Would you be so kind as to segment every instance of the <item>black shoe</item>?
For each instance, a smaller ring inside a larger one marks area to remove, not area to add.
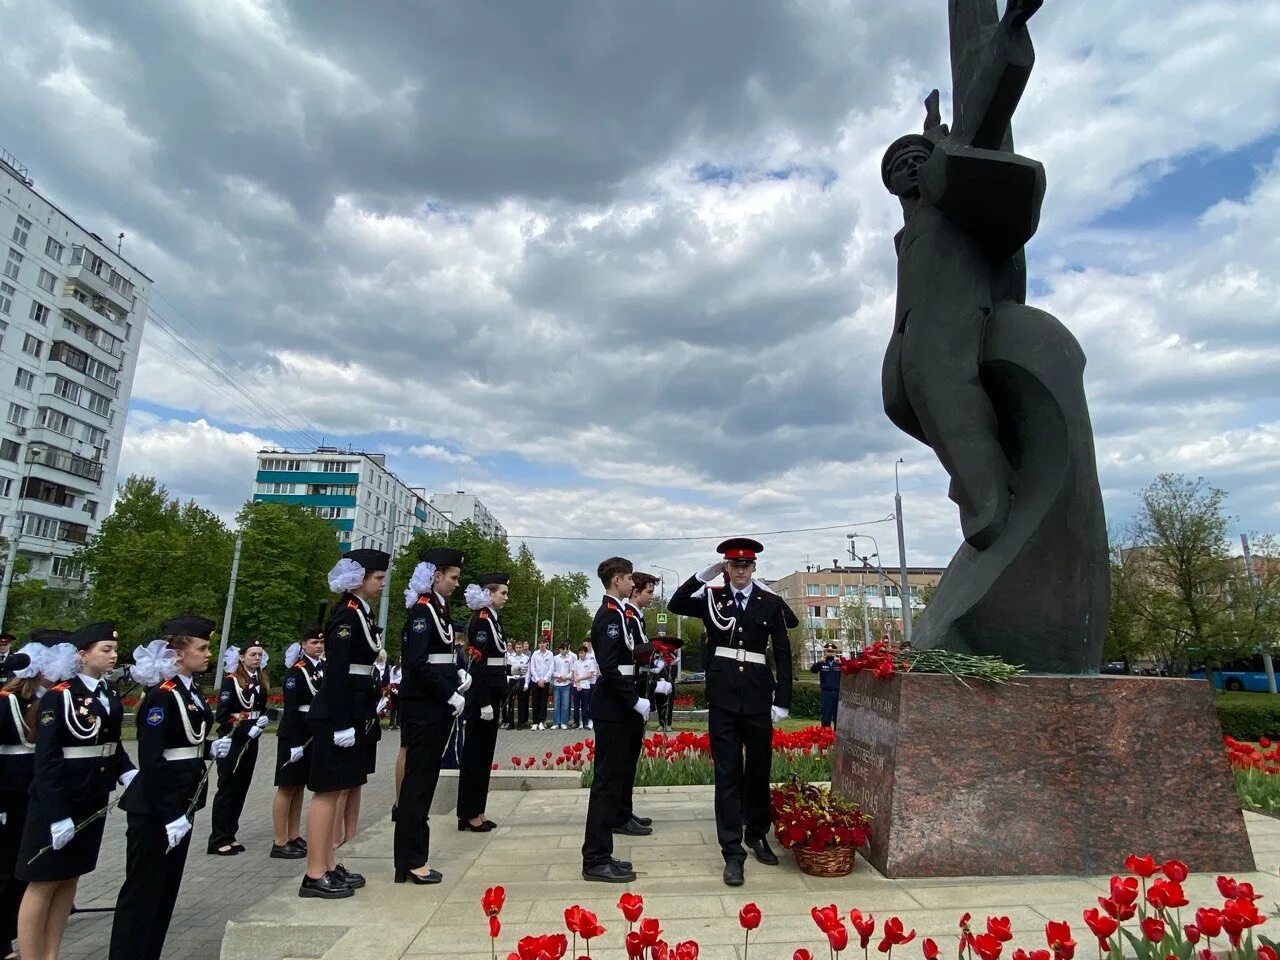
[[[770,846],[765,838],[754,841],[750,841],[748,845],[752,851],[755,857],[760,863],[773,866],[779,864],[779,859]]]
[[[635,815],[633,814],[631,819],[642,826],[649,827],[651,826],[653,822],[652,818]]]
[[[583,880],[616,883],[628,883],[636,881],[636,875],[632,869],[621,869],[615,862],[611,861],[604,864],[592,867],[584,867],[582,873]]]
[[[289,844],[305,852],[308,849],[306,840],[302,837],[298,836],[289,841]]]
[[[615,833],[620,833],[633,836],[647,836],[653,833],[652,828],[639,823],[636,819],[632,818],[622,825],[613,827],[612,830]]]
[[[616,858],[611,858],[611,861],[614,866],[620,870],[625,872],[632,871],[633,867],[632,862],[623,860]]]
[[[240,851],[233,845],[226,845],[227,849],[220,849],[218,845],[207,847],[207,855],[228,856],[236,856]]]
[[[232,844],[232,849],[237,853],[241,853],[246,851],[246,849],[243,845],[238,842]]]
[[[744,874],[744,860],[736,858],[726,861],[723,873],[723,880],[726,885],[733,886],[741,886],[745,883]]]
[[[458,819],[458,830],[461,832],[465,831],[482,833],[491,831],[496,828],[497,824],[492,821],[485,819],[480,826],[472,825],[468,819]]]
[[[337,899],[348,898],[354,895],[354,890],[349,886],[343,883],[331,874],[327,873],[319,879],[313,879],[305,874],[298,893],[299,897],[308,898]]]
[[[398,884],[408,882],[420,885],[428,885],[441,883],[443,879],[442,873],[434,869],[430,869],[427,874],[421,875],[405,870],[396,870],[394,876],[394,882]]]
[[[273,844],[270,852],[269,857],[273,859],[298,859],[305,858],[307,854],[305,849],[294,846],[291,842],[281,845],[277,845]]]
[[[337,863],[332,873],[352,888],[357,889],[364,887],[366,883],[365,877],[363,875],[347,870],[341,863]]]

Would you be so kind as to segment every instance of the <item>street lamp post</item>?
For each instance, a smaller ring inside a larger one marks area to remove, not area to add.
[[[882,619],[882,623],[888,620],[887,611],[887,602],[884,571],[880,561],[878,543],[873,535],[848,534],[848,540],[853,541],[860,537],[871,540],[876,551],[870,557],[864,556],[860,558],[864,566],[868,566],[868,560],[874,558],[876,562],[875,566],[879,577],[879,591]]]
[[[677,583],[683,583],[679,573],[674,569],[654,564],[653,567],[662,571],[674,573]],[[682,640],[682,627],[683,617],[677,614],[677,638]],[[663,592],[665,595],[665,584],[663,584]],[[665,606],[666,599],[664,594],[663,599]]]
[[[912,612],[910,590],[908,580],[903,519],[902,502],[899,488],[898,465],[904,463],[903,458],[898,458],[894,465],[895,487],[895,511],[899,556],[901,605],[903,620],[903,634],[906,644],[910,646],[912,631]]]

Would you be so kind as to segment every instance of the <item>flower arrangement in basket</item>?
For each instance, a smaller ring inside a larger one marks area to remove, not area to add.
[[[871,818],[859,810],[857,805],[834,794],[827,788],[803,782],[794,776],[790,781],[773,788],[771,798],[775,837],[783,847],[793,851],[798,865],[803,872],[816,876],[831,877],[848,875],[853,869],[855,851],[869,845]]]

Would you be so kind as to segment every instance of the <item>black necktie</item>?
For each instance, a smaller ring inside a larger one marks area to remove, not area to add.
[[[737,594],[737,604],[739,612],[745,612],[746,600],[746,596],[744,592],[740,591]]]

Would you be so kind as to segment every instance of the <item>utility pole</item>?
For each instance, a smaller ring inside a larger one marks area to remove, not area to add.
[[[237,533],[234,544],[233,556],[227,600],[225,606],[218,653],[218,658],[215,668],[215,676],[220,674],[223,669],[222,665],[231,627],[231,621],[242,546],[242,535]]]
[[[20,508],[14,512],[14,529],[9,539],[3,579],[0,583],[0,629],[4,624],[8,599],[17,561],[18,541],[22,533],[23,515]],[[30,475],[31,465],[46,453],[46,448],[40,444],[31,444],[27,447],[23,472],[19,479],[19,488],[16,499],[20,501],[25,495],[25,487]]]
[[[536,598],[535,607],[535,617],[533,623],[533,635],[532,639],[536,647],[536,642],[538,637],[540,621],[540,601],[541,597],[540,591]]]
[[[902,504],[899,487],[898,465],[905,462],[900,457],[894,464],[895,486],[895,510],[899,555],[901,604],[903,619],[903,636],[908,647],[911,643],[912,629],[912,612],[911,597],[908,579],[903,519]]]
[[[381,594],[378,619],[378,624],[384,631],[383,643],[386,643],[385,631],[389,613],[389,600],[391,588],[390,569],[384,583],[384,588]],[[393,521],[388,534],[387,551],[391,556],[393,563],[395,558],[395,535],[399,526],[399,507],[393,502],[391,506],[393,513]]]
[[[1258,582],[1246,533],[1242,533],[1240,537],[1246,570],[1255,606],[1255,616],[1257,602]],[[1265,640],[1262,645],[1262,657],[1270,694],[1278,693],[1276,678],[1272,656]]]

